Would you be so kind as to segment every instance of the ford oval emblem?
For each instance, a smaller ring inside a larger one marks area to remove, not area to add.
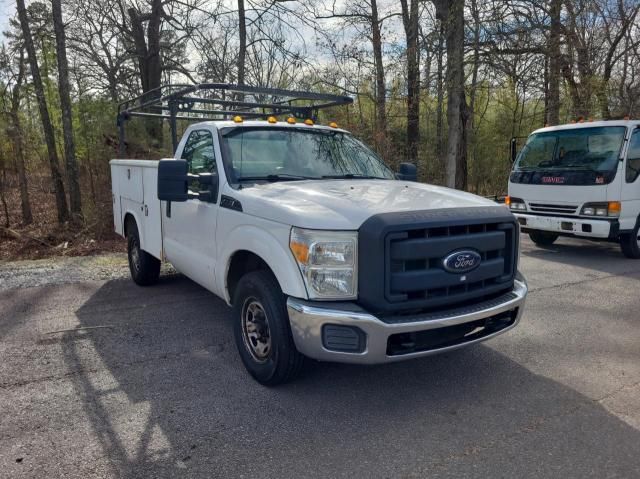
[[[443,259],[443,266],[446,271],[453,273],[464,273],[469,272],[477,268],[480,264],[482,258],[476,251],[470,250],[459,250],[451,253]]]

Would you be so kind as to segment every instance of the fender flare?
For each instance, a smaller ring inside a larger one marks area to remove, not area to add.
[[[145,242],[145,236],[144,230],[142,227],[143,222],[141,222],[137,212],[132,209],[128,208],[123,211],[122,229],[123,233],[126,239],[126,224],[127,216],[130,215],[132,216],[137,226],[140,243],[140,248],[144,250]]]
[[[231,299],[229,293],[227,281],[229,270],[233,256],[236,252],[243,251],[251,252],[261,258],[274,274],[284,294],[290,296],[307,299],[307,291],[297,263],[289,249],[284,250],[279,240],[267,231],[251,225],[242,225],[231,231],[225,238],[224,243],[225,247],[221,252],[219,263],[217,283],[219,291],[223,292],[225,301],[230,304]]]

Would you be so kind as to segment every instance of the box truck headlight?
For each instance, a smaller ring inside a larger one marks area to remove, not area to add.
[[[621,203],[617,201],[611,201],[613,202],[599,203],[588,203],[583,206],[581,210],[581,215],[585,216],[608,217],[619,217],[621,209]]]
[[[290,241],[290,248],[298,264],[311,299],[355,299],[357,295],[357,232],[345,231],[307,230],[294,227],[291,232]]]
[[[521,199],[508,196],[506,197],[505,198],[505,204],[513,211],[526,211],[527,209],[525,202]]]

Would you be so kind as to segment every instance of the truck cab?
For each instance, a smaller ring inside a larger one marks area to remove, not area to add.
[[[233,310],[233,331],[238,351],[248,372],[262,384],[273,385],[293,379],[307,359],[364,364],[388,363],[448,351],[483,341],[514,328],[522,314],[528,285],[518,270],[519,226],[508,208],[471,194],[416,182],[415,167],[404,163],[399,172],[392,171],[372,150],[336,124],[321,125],[308,118],[270,116],[247,120],[246,109],[235,112],[232,119],[198,122],[187,127],[172,158],[159,160],[112,160],[115,230],[127,238],[129,263],[133,280],[144,287],[158,281],[160,261],[169,261],[176,269],[224,300]],[[243,108],[249,103],[246,97],[239,102]],[[291,92],[299,99],[305,92]],[[280,111],[282,102],[271,104]]]
[[[523,229],[537,245],[551,245],[559,236],[571,236],[596,240],[618,242],[627,258],[640,259],[640,120],[583,122],[543,128],[532,133],[517,156],[510,176],[507,202]]]

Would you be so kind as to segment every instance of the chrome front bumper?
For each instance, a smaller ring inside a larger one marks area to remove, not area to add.
[[[326,306],[319,302],[311,302],[289,297],[287,301],[287,306],[293,338],[297,349],[303,354],[317,360],[349,363],[372,364],[391,362],[420,357],[452,350],[489,339],[514,327],[521,317],[528,288],[525,280],[519,275],[511,292],[506,294],[507,300],[500,302],[488,301],[485,308],[482,304],[425,315],[423,320],[413,317],[407,321],[386,322],[349,303],[342,307]],[[388,355],[388,344],[390,336],[402,333],[416,333],[424,331],[457,326],[503,315],[510,311],[513,316],[512,320],[506,327],[479,337],[470,336],[468,340],[461,338],[458,342],[441,347],[400,354]],[[365,343],[362,352],[344,352],[327,349],[323,343],[323,329],[324,325],[357,327],[364,335]]]

